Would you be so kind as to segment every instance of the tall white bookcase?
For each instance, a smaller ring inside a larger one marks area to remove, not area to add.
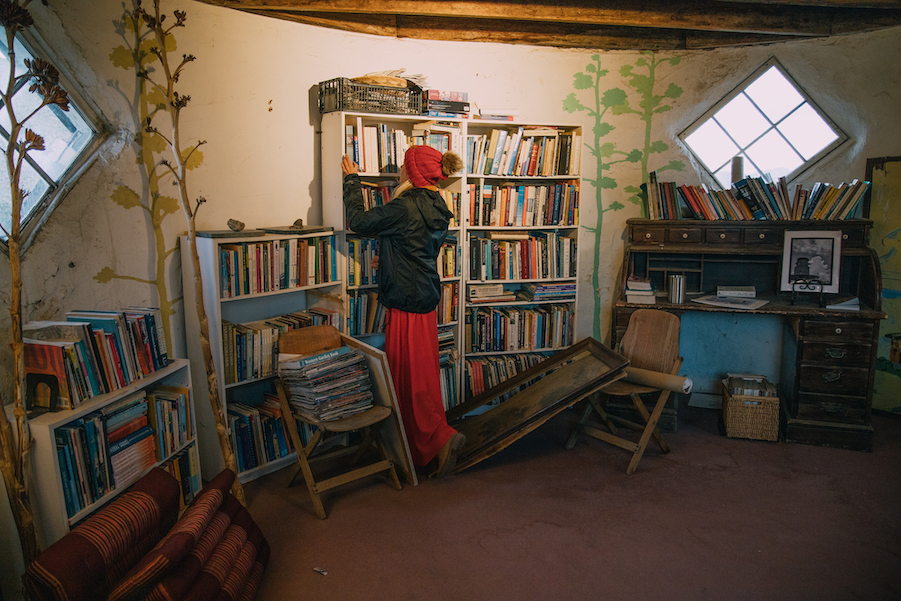
[[[347,279],[346,239],[354,234],[346,229],[343,201],[342,155],[354,152],[354,136],[362,169],[360,175],[364,185],[396,181],[395,166],[402,162],[403,144],[425,131],[435,136],[425,142],[457,152],[466,163],[463,171],[441,183],[439,187],[459,196],[460,208],[449,234],[458,244],[456,272],[442,279],[442,283],[456,287],[454,319],[443,327],[454,334],[453,387],[444,382],[445,392],[457,398],[444,400],[449,409],[463,400],[474,384],[467,368],[474,361],[482,362],[500,359],[507,377],[513,375],[514,359],[528,353],[546,355],[572,344],[575,327],[578,287],[578,203],[581,190],[580,157],[582,127],[571,125],[444,119],[417,116],[334,111],[321,115],[322,207],[324,224],[334,228],[345,260],[342,264],[342,279]],[[558,188],[570,195],[565,218],[547,219],[538,210],[539,196],[523,196],[524,210],[532,200],[531,221],[527,223],[513,210],[511,221],[484,221],[475,214],[496,190],[504,188],[525,194],[545,189],[543,208]],[[490,240],[503,241],[508,252],[520,251],[520,264],[529,256],[531,270],[488,274],[474,271],[474,245],[490,245]],[[496,284],[509,292],[531,285],[568,284],[565,292],[551,299],[538,295],[531,299],[518,297],[476,302],[470,300],[470,292],[486,284]],[[510,330],[509,345],[487,349],[474,345],[473,318],[488,311],[500,326]],[[493,135],[499,139],[504,131],[498,158],[504,157],[505,169],[486,170],[484,163],[477,164],[478,144],[489,146]],[[534,173],[516,167],[516,157],[512,148],[524,147],[523,140],[538,141]],[[371,132],[381,129],[383,144],[376,144],[389,158],[380,162],[359,149],[361,143],[372,149]],[[556,329],[556,336],[539,337],[524,328],[542,324]],[[548,267],[548,244],[554,244],[552,257],[560,261],[566,256],[566,266]],[[565,169],[560,170],[560,150],[565,144],[569,153]],[[341,291],[345,302],[352,291],[346,287]],[[545,154],[549,140],[553,140],[554,150]]]
[[[239,235],[222,232],[200,232],[196,239],[203,293],[202,301],[207,316],[212,360],[217,373],[218,394],[224,411],[236,402],[256,406],[265,393],[273,393],[276,370],[272,363],[268,372],[255,375],[249,373],[237,378],[226,377],[226,364],[233,370],[234,358],[227,355],[227,346],[223,331],[224,326],[257,322],[315,308],[343,318],[340,297],[344,292],[341,277],[323,277],[317,282],[303,284],[298,282],[282,287],[271,282],[255,291],[250,287],[237,293],[229,290],[224,278],[237,274],[226,261],[223,248],[267,245],[273,248],[283,243],[296,245],[314,240],[327,241],[334,248],[332,231],[292,234],[267,234],[255,231]],[[185,303],[185,323],[188,351],[195,380],[202,384],[196,387],[199,447],[204,477],[209,479],[223,469],[224,461],[216,428],[217,420],[210,405],[206,371],[200,340],[200,325],[197,318],[193,263],[186,237],[181,237],[183,287]],[[258,458],[257,466],[239,470],[238,479],[244,483],[291,464],[297,459],[293,452],[273,460]],[[338,258],[324,255],[321,260],[339,263]],[[229,431],[234,451],[235,434]],[[270,357],[271,361],[277,362],[277,357]]]

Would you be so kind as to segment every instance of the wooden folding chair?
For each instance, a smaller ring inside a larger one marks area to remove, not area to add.
[[[298,467],[288,485],[292,487],[298,475],[302,474],[312,500],[316,514],[321,519],[325,519],[327,515],[320,496],[326,490],[381,472],[387,472],[390,484],[398,491],[402,488],[393,463],[388,456],[377,429],[392,415],[391,407],[375,406],[361,413],[330,421],[322,421],[293,413],[290,404],[288,391],[282,379],[277,379],[276,387],[288,431],[296,450]],[[306,355],[336,348],[341,345],[340,333],[334,327],[325,325],[300,328],[283,333],[279,339],[279,352]],[[354,455],[347,466],[347,471],[340,472],[325,479],[317,480],[311,465],[328,464],[333,466],[350,455]],[[328,441],[334,437],[353,432],[359,432],[362,439],[358,445],[328,447]],[[313,433],[308,443],[304,446],[296,425],[295,418],[312,426]],[[356,465],[369,449],[374,449],[381,459],[362,466]]]
[[[580,432],[622,448],[632,453],[626,474],[634,473],[651,437],[655,439],[662,452],[668,453],[670,449],[656,425],[670,395],[670,391],[629,382],[624,379],[612,382],[601,389],[598,395],[587,398],[581,418],[573,428],[565,446],[568,450],[574,447]],[[616,350],[630,360],[630,367],[673,375],[678,375],[683,360],[679,355],[679,338],[680,322],[677,316],[661,310],[640,309],[632,313],[628,327],[620,346]],[[605,408],[610,397],[629,396],[644,423],[640,424],[606,413]],[[638,442],[618,436],[614,422],[641,432]],[[640,395],[657,393],[657,398],[650,413]],[[608,431],[601,430],[599,425],[591,422],[592,412],[599,418]]]

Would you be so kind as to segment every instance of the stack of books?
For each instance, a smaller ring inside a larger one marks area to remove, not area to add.
[[[429,89],[422,92],[422,100],[423,114],[433,117],[446,118],[469,118],[471,111],[471,107],[468,96],[468,92],[451,91],[443,90]]]
[[[574,299],[576,292],[576,282],[564,282],[562,283],[546,283],[540,284],[526,283],[521,286],[520,290],[516,293],[519,300],[533,301],[548,300],[563,300]]]
[[[626,299],[628,303],[645,304],[656,304],[656,298],[652,283],[649,280],[630,276],[626,283]]]
[[[470,303],[489,303],[511,301],[516,300],[516,294],[514,290],[506,290],[503,284],[483,284],[479,285],[472,285],[467,288],[468,295]]]
[[[303,418],[314,421],[331,421],[365,411],[371,407],[373,399],[368,367],[363,352],[343,346],[307,357],[286,356],[279,364],[279,375],[289,391],[289,401],[293,410]]]

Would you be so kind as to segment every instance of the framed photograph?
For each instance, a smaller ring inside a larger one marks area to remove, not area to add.
[[[781,286],[781,291],[792,291],[794,282],[804,281],[808,282],[817,281],[822,285],[822,293],[839,293],[839,276],[841,249],[841,231],[786,231],[784,241]]]

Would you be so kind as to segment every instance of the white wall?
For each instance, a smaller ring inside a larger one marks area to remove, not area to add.
[[[596,52],[476,43],[434,42],[364,36],[275,20],[185,0],[164,2],[164,11],[186,10],[187,26],[175,32],[179,51],[198,57],[184,72],[178,89],[193,98],[183,115],[182,140],[206,140],[203,165],[189,174],[190,194],[208,199],[197,217],[198,229],[224,229],[229,217],[243,221],[250,227],[289,224],[299,217],[316,224],[320,216],[315,92],[318,81],[398,68],[428,76],[429,87],[467,91],[476,104],[519,108],[523,119],[539,122],[582,123],[588,132],[593,124],[585,112],[572,114],[562,111],[563,100],[573,89],[573,75],[583,70]],[[114,204],[109,195],[122,183],[138,190],[142,183],[129,140],[138,128],[133,117],[134,73],[112,66],[110,53],[124,42],[115,25],[122,15],[122,0],[53,0],[50,8],[30,3],[37,27],[62,64],[70,69],[118,135],[54,213],[24,258],[25,320],[59,318],[66,310],[156,303],[155,288],[125,279],[102,285],[92,278],[103,266],[146,279],[150,273],[151,234],[147,220]],[[666,140],[671,150],[652,159],[650,169],[676,159],[690,162],[679,150],[675,135],[768,58],[773,55],[853,140],[800,178],[803,183],[838,182],[863,177],[866,157],[900,154],[901,122],[897,117],[901,77],[890,61],[901,49],[901,28],[881,32],[768,46],[665,54],[684,57],[678,66],[659,69],[658,90],[673,82],[685,90],[671,111],[655,118],[652,138]],[[603,206],[620,200],[627,208],[606,213],[601,239],[601,291],[604,304],[596,315],[589,290],[584,295],[578,336],[590,335],[596,318],[606,339],[609,328],[609,298],[622,253],[622,232],[625,219],[638,216],[638,208],[625,202],[624,186],[641,184],[638,166],[624,162],[606,174],[617,179],[618,189],[604,191]],[[618,69],[641,58],[638,52],[602,52],[602,67],[609,70],[601,87],[630,89]],[[637,118],[608,118],[617,129],[605,139],[626,150],[641,147],[643,131]],[[0,393],[7,404],[11,399],[11,354],[0,344]],[[3,551],[3,599],[13,598],[19,571],[7,563],[12,554]],[[584,186],[580,219],[585,225],[596,221],[594,189]],[[171,247],[185,226],[180,214],[167,217],[163,227]],[[588,289],[593,249],[582,243],[583,286]],[[8,308],[9,268],[0,266],[0,305]],[[700,176],[690,168],[672,178],[685,183],[699,183]],[[0,339],[9,339],[9,318],[6,310],[0,313]],[[170,266],[172,296],[180,289],[178,264]],[[593,162],[583,155],[584,176],[595,177]]]

